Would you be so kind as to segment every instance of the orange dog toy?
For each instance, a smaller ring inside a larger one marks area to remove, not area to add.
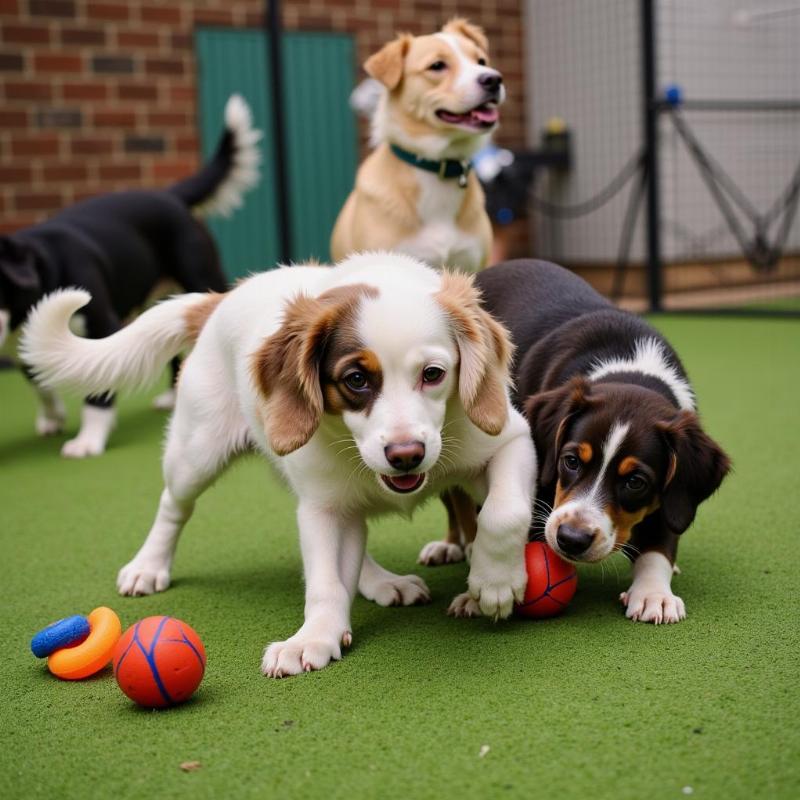
[[[107,607],[97,607],[88,617],[90,628],[89,636],[79,645],[58,650],[48,657],[48,669],[57,677],[67,680],[76,680],[85,678],[99,671],[111,661],[114,649],[121,635],[121,623],[115,612]]]

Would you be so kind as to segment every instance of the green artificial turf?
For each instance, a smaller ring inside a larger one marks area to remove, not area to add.
[[[279,681],[262,678],[258,668],[264,643],[291,635],[302,621],[302,584],[292,499],[257,458],[242,461],[202,498],[181,542],[169,592],[146,598],[119,598],[114,591],[115,572],[138,548],[154,514],[160,487],[159,457],[164,419],[142,397],[123,399],[119,426],[104,457],[75,463],[59,459],[60,439],[39,441],[34,435],[32,392],[17,374],[0,373],[0,535],[2,539],[2,641],[0,715],[0,796],[7,798],[473,798],[750,798],[800,797],[800,636],[798,632],[798,397],[800,393],[800,326],[791,322],[662,317],[657,321],[686,359],[708,429],[732,454],[736,471],[701,512],[681,546],[676,591],[685,599],[690,617],[680,625],[660,627],[627,622],[615,598],[629,584],[623,560],[580,570],[579,593],[563,617],[547,622],[452,620],[443,614],[450,598],[464,587],[465,565],[425,569],[414,564],[420,545],[443,531],[444,513],[434,502],[409,521],[392,517],[373,527],[370,547],[379,560],[400,573],[415,570],[430,583],[434,600],[428,607],[383,609],[358,598],[353,609],[355,644],[344,660],[318,673]],[[114,607],[126,626],[150,614],[172,614],[194,625],[208,648],[208,672],[193,702],[163,713],[138,709],[118,689],[109,671],[84,682],[66,683],[53,678],[28,650],[30,636],[47,622],[105,604]],[[196,772],[180,771],[186,761],[201,762]],[[70,431],[76,428],[75,403],[71,404]]]

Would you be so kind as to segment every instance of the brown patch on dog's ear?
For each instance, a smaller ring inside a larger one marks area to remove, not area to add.
[[[581,376],[577,376],[559,388],[542,392],[529,397],[526,401],[524,407],[526,415],[530,424],[539,461],[539,480],[543,488],[551,486],[556,483],[558,457],[567,425],[580,412],[591,404],[590,392],[591,387],[588,381]]]
[[[348,316],[354,316],[358,304],[363,295],[376,296],[377,290],[365,285],[352,285],[329,291],[316,298],[300,295],[287,303],[282,327],[266,340],[252,356],[251,371],[255,384],[265,401],[264,422],[268,443],[277,455],[287,455],[306,444],[318,428],[324,408],[324,401],[320,377],[320,368],[328,341],[338,327],[344,323]]]
[[[443,32],[460,35],[472,41],[485,52],[488,53],[489,45],[488,40],[482,28],[474,24],[470,23],[467,19],[460,17],[455,17],[447,22],[442,29]]]
[[[699,504],[715,492],[731,468],[730,460],[723,450],[703,431],[696,413],[684,409],[673,420],[657,423],[657,428],[665,438],[670,451],[670,461],[661,498],[661,511],[665,524],[675,534],[682,534],[693,521]]]
[[[452,325],[460,358],[458,387],[461,401],[468,418],[480,429],[490,435],[498,435],[506,424],[508,413],[506,389],[509,383],[509,368],[513,349],[506,329],[480,306],[480,295],[471,276],[460,273],[444,271],[436,298],[447,314]]]
[[[184,314],[184,320],[187,331],[192,341],[196,341],[202,329],[213,312],[219,304],[225,298],[225,293],[210,292],[195,304],[187,308]]]
[[[413,36],[407,33],[403,33],[367,59],[363,66],[368,75],[384,84],[390,91],[396,89],[400,83],[403,75],[405,57],[408,52]]]

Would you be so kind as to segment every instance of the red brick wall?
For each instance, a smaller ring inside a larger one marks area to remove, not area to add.
[[[163,2],[72,0],[0,0],[0,231],[12,231],[46,217],[50,213],[85,196],[115,189],[162,185],[193,172],[199,162],[192,30],[203,25],[254,27],[262,25],[262,0],[170,0]],[[355,33],[361,63],[399,30],[428,33],[458,13],[482,25],[490,37],[494,62],[504,73],[509,93],[498,141],[510,146],[524,145],[520,2],[493,0],[283,0],[283,17],[286,30],[329,30]]]

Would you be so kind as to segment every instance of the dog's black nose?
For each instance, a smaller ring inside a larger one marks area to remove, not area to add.
[[[574,528],[568,525],[562,524],[557,531],[556,541],[560,549],[566,554],[570,556],[577,556],[583,553],[588,549],[592,542],[594,537],[592,533],[583,529]]]
[[[481,74],[478,80],[479,85],[489,92],[496,93],[499,89],[502,83],[502,74],[495,72],[486,72]]]
[[[387,445],[384,449],[385,455],[388,462],[392,467],[398,470],[408,471],[417,467],[422,461],[425,455],[425,444],[419,441],[409,441],[411,442],[394,443]]]

